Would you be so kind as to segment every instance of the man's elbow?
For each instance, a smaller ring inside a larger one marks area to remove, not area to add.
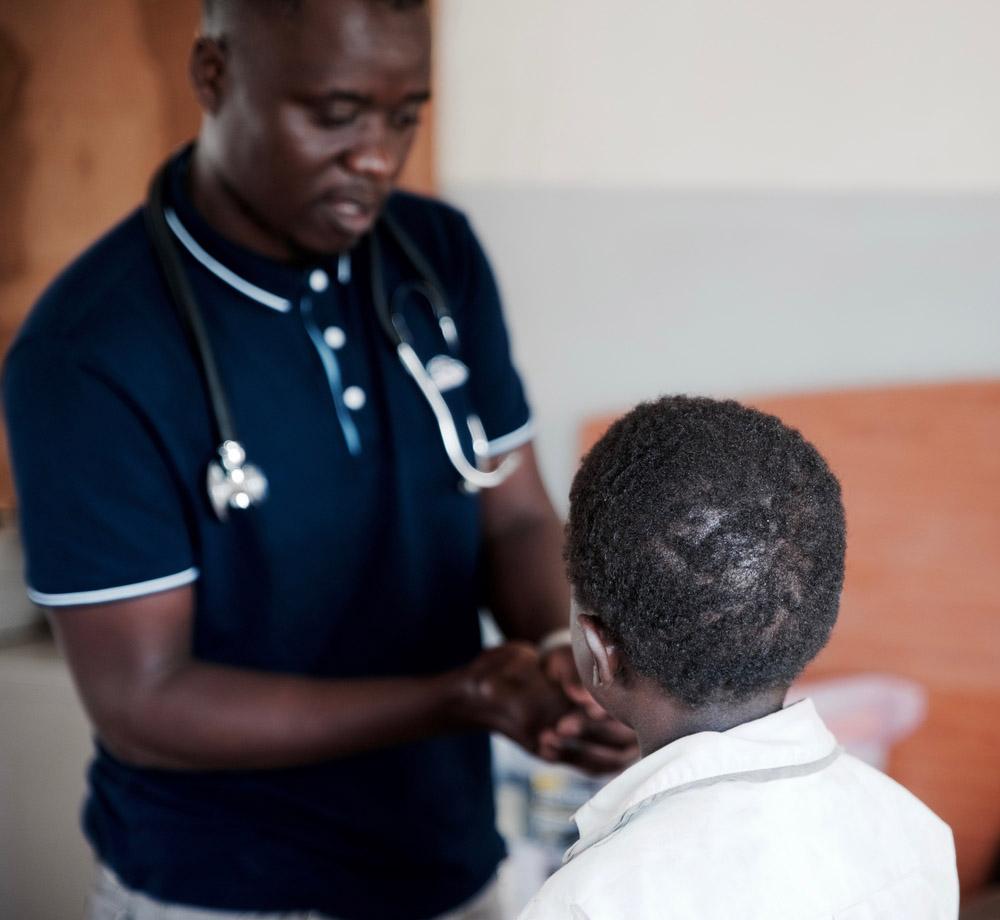
[[[118,687],[103,689],[96,693],[85,696],[84,703],[98,741],[104,749],[116,759],[130,766],[152,769],[176,769],[179,765],[176,759],[160,748],[164,731],[163,718],[156,713],[156,701],[152,697],[156,691],[149,688]]]

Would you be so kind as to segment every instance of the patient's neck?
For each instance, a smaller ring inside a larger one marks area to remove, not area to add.
[[[658,685],[643,683],[642,687],[634,686],[628,713],[619,716],[636,731],[641,753],[644,757],[680,738],[702,732],[723,732],[736,726],[775,713],[782,708],[787,688],[782,687],[760,693],[750,698],[734,703],[714,703],[692,706],[668,696]]]

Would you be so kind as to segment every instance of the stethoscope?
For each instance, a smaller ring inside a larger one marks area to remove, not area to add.
[[[467,493],[498,487],[514,472],[521,458],[515,453],[507,457],[492,471],[479,468],[488,461],[488,443],[481,423],[477,415],[470,413],[465,421],[470,432],[475,463],[471,463],[465,454],[455,420],[435,380],[416,353],[401,307],[406,297],[421,297],[430,309],[452,358],[459,359],[460,344],[457,329],[436,275],[408,234],[385,212],[369,234],[372,295],[379,323],[408,375],[414,380],[435,417],[446,455],[460,477],[459,487]],[[199,307],[166,218],[164,193],[170,164],[163,165],[152,180],[144,212],[145,223],[173,301],[192,340],[193,349],[201,370],[219,447],[206,472],[206,487],[210,504],[220,521],[226,520],[229,510],[246,510],[265,501],[269,483],[260,468],[249,462],[242,442],[238,438],[231,411]],[[379,230],[384,230],[420,276],[420,280],[405,283],[386,296]]]

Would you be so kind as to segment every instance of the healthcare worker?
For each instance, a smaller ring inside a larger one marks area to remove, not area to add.
[[[569,650],[557,640],[569,613],[561,562],[561,529],[540,482],[531,447],[532,420],[514,368],[491,270],[464,217],[443,204],[392,191],[430,89],[429,10],[417,0],[213,0],[191,57],[191,77],[205,117],[197,141],[169,161],[148,203],[99,240],[54,282],[26,322],[5,364],[4,391],[32,597],[50,613],[97,736],[83,823],[102,867],[89,912],[92,918],[317,916],[366,920],[497,915],[494,878],[504,847],[494,828],[488,731],[502,732],[531,749],[597,770],[613,770],[634,756],[633,738],[575,689]],[[476,608],[485,603],[511,642],[482,652]]]

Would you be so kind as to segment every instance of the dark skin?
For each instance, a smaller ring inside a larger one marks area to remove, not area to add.
[[[194,46],[190,68],[193,85],[205,115],[193,161],[192,192],[196,205],[213,225],[232,240],[281,262],[348,250],[372,227],[404,164],[415,136],[423,103],[430,98],[430,20],[425,6],[397,12],[387,4],[348,0],[307,0],[297,14],[266,13],[266,4],[225,4]]]
[[[658,683],[632,669],[617,642],[598,617],[574,609],[572,620],[574,657],[584,686],[606,711],[635,731],[642,757],[646,756],[680,738],[701,732],[722,732],[781,710],[789,687],[783,686],[766,690],[735,703],[709,702],[695,706],[670,696]]]
[[[563,532],[543,486],[532,448],[522,452],[528,469],[523,472],[532,485],[523,502],[513,503],[503,494],[505,486],[482,493],[484,547],[487,564],[491,609],[505,635],[538,640],[566,625],[561,612],[569,609],[569,588],[562,574]],[[578,676],[571,646],[563,645],[543,656],[539,662],[547,678],[561,689],[574,707],[544,729],[531,749],[543,759],[571,764],[593,774],[616,772],[636,759],[639,751],[633,731],[607,714],[583,687]]]
[[[597,709],[551,737],[553,726],[575,709],[560,683],[582,700],[568,645],[540,658],[532,643],[565,625],[569,603],[561,562],[562,530],[541,481],[532,449],[525,447],[519,468],[501,487],[482,494],[482,537],[493,612],[504,633],[516,640],[484,652],[466,667],[431,677],[358,680],[328,680],[226,667],[193,658],[191,644],[197,585],[121,602],[52,611],[50,616],[88,712],[103,743],[118,757],[133,764],[171,769],[265,769],[312,763],[448,732],[486,730],[501,732],[530,750],[574,760],[592,770],[617,769],[634,757],[632,734]],[[371,228],[403,165],[430,85],[430,36],[427,9],[396,10],[363,0],[307,0],[297,15],[261,14],[256,4],[237,4],[206,25],[191,54],[191,76],[205,115],[192,161],[191,195],[207,220],[223,235],[263,255],[288,263],[347,250]]]
[[[353,680],[331,680],[267,673],[216,665],[192,657],[191,640],[196,587],[191,586],[131,600],[53,612],[51,617],[85,705],[103,743],[120,759],[139,765],[172,769],[259,769],[312,763],[447,732],[480,729],[501,732],[530,750],[537,750],[539,733],[570,710],[570,701],[543,673],[540,657],[530,641],[514,641],[482,653],[470,665],[432,677]],[[554,514],[538,514],[544,492],[534,462],[527,462],[483,503],[484,538],[498,576],[507,564],[522,563],[526,552],[536,553],[537,562],[517,573],[526,582],[521,606],[496,602],[497,617],[507,629],[525,628],[524,639],[535,640],[556,622],[557,612],[548,605],[559,593],[554,572],[560,530]],[[525,550],[508,551],[510,540],[523,544]]]

